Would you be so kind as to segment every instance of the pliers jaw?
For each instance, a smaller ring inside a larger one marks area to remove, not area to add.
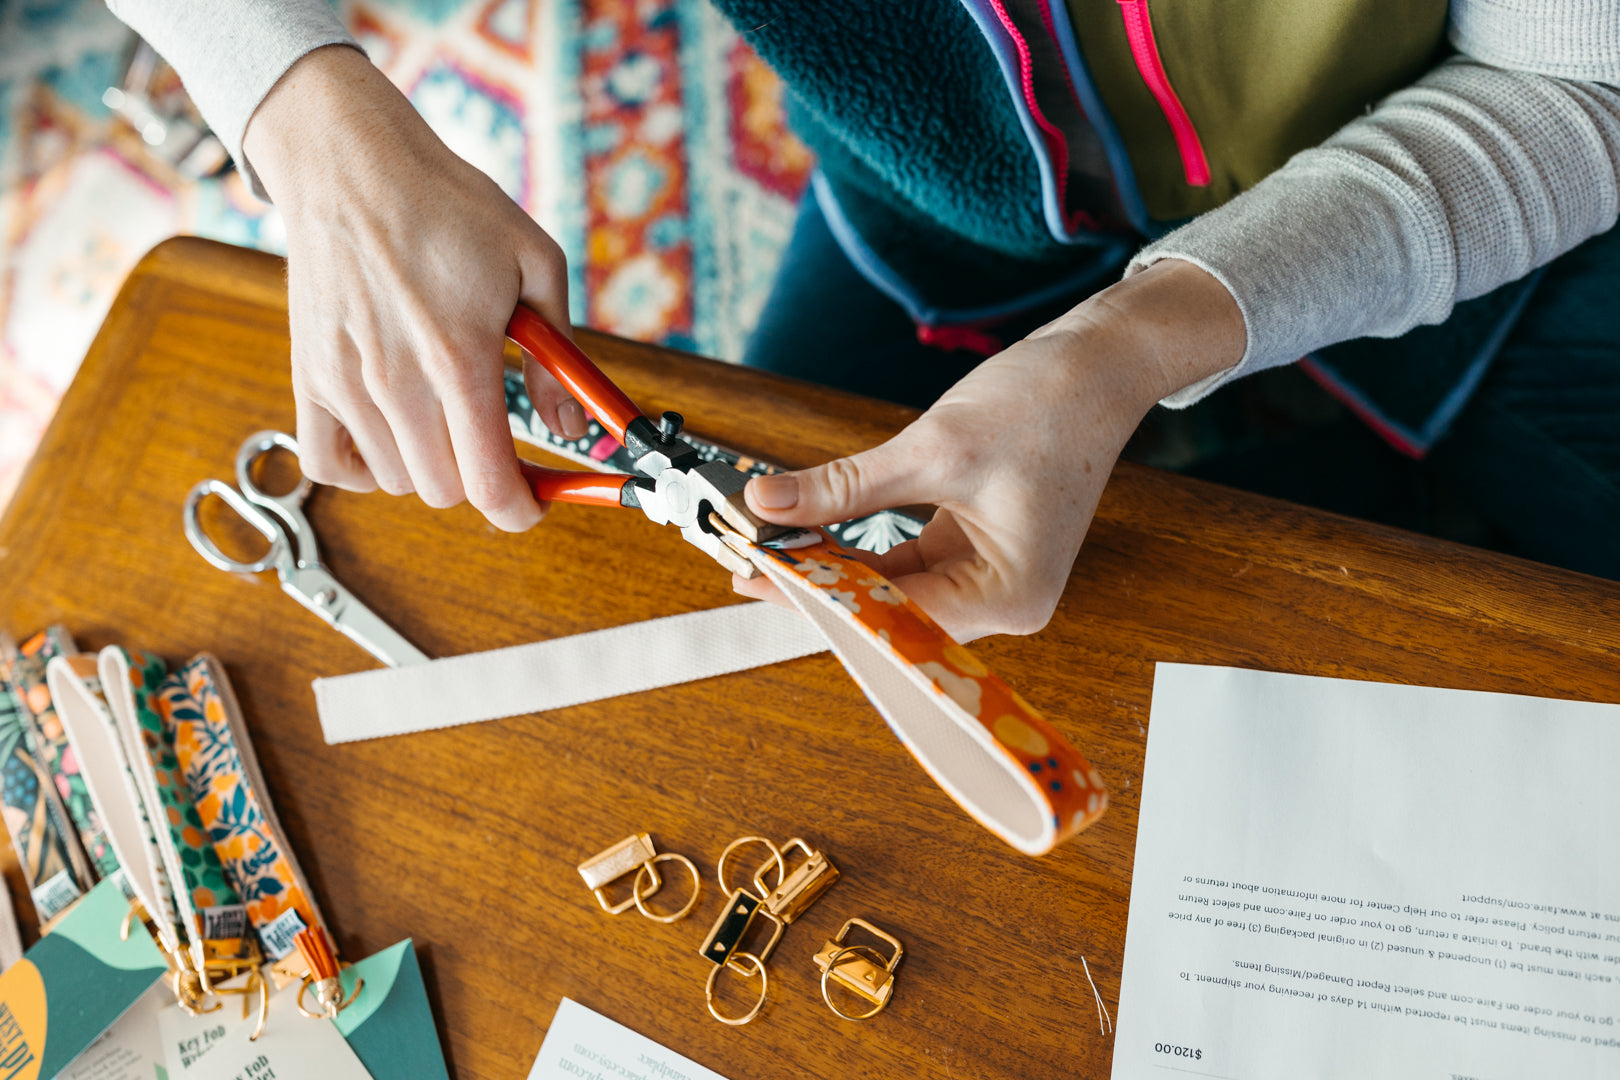
[[[655,523],[676,525],[687,540],[731,571],[750,578],[758,575],[750,560],[722,542],[710,518],[713,514],[749,543],[761,543],[791,530],[759,520],[747,507],[742,495],[748,476],[722,462],[706,461],[697,449],[680,437],[683,422],[679,413],[665,412],[656,426],[570,341],[531,310],[519,304],[506,331],[569,391],[633,456],[639,476],[586,474],[548,469],[521,461],[520,466],[537,499],[639,508]]]
[[[645,475],[626,485],[624,503],[633,497],[637,506],[656,524],[674,524],[685,539],[733,572],[750,579],[759,573],[751,562],[722,542],[708,521],[712,512],[750,542],[758,543],[781,535],[790,529],[765,522],[748,510],[744,497],[747,475],[721,462],[703,461],[697,450],[678,436],[682,423],[680,414],[666,412],[653,441],[645,436],[653,430],[650,422],[628,428],[626,446],[638,454],[635,467]],[[647,431],[633,430],[642,425]]]

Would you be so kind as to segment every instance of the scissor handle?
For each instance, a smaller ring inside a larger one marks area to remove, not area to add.
[[[579,401],[621,445],[626,442],[626,433],[632,423],[639,419],[645,424],[649,423],[639,409],[577,346],[532,309],[520,304],[515,310],[507,328],[507,336],[525,349]]]
[[[290,525],[295,526],[301,513],[299,508],[312,489],[312,483],[302,472],[300,460],[300,480],[292,491],[282,495],[272,495],[264,491],[252,476],[253,465],[264,455],[277,448],[287,451],[297,460],[300,453],[298,444],[292,436],[280,431],[264,430],[250,435],[239,448],[235,466],[238,487],[248,500],[270,510],[282,513]]]
[[[545,468],[525,461],[520,461],[520,469],[526,482],[538,500],[567,502],[588,505],[619,507],[625,505],[624,490],[633,478],[623,474],[606,474]]]
[[[184,531],[193,548],[212,566],[228,572],[253,574],[291,564],[293,560],[286,531],[259,506],[249,501],[236,489],[216,478],[200,482],[191,489],[184,504]],[[211,494],[217,496],[270,542],[270,550],[255,562],[242,562],[225,555],[201,526],[198,516],[198,508],[202,500]]]

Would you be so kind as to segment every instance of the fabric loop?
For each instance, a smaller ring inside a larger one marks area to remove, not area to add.
[[[756,547],[732,533],[727,542],[748,557],[818,629],[897,736],[935,781],[975,819],[1021,852],[1038,856],[1097,819],[1107,805],[1103,780],[1078,751],[1030,705],[892,584],[850,552],[819,533],[802,531]]]
[[[315,680],[314,687],[322,729],[329,744],[393,735],[560,708],[739,671],[832,649],[889,725],[935,781],[975,819],[1022,852],[1040,855],[1098,818],[1108,803],[1103,781],[1082,755],[1028,703],[950,637],[896,587],[820,532],[801,531],[761,548],[732,533],[724,539],[772,580],[805,617],[769,604],[734,605],[481,653]]]

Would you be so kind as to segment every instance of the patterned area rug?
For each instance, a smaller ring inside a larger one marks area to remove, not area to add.
[[[622,335],[735,359],[758,316],[813,162],[784,126],[780,83],[703,0],[344,0],[336,5],[378,66],[401,88],[450,146],[489,175],[558,239],[569,256],[574,320]],[[119,82],[132,36],[97,0],[0,0],[0,506],[6,501],[124,277],[147,249],[166,236],[187,232],[281,253],[285,238],[276,212],[254,199],[233,171],[218,179],[190,180],[156,154],[102,102],[105,89]]]

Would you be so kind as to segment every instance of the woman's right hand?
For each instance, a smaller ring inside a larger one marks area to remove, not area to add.
[[[358,50],[330,45],[307,54],[284,74],[248,123],[244,154],[286,220],[292,372],[303,471],[314,482],[360,491],[416,492],[430,507],[449,507],[466,499],[502,530],[521,531],[538,523],[544,511],[521,478],[506,411],[503,378],[504,329],[521,300],[569,334],[566,261],[558,245],[488,177],[450,151],[397,89]],[[525,375],[531,399],[547,427],[567,438],[585,435],[585,412],[535,361],[526,358]]]

